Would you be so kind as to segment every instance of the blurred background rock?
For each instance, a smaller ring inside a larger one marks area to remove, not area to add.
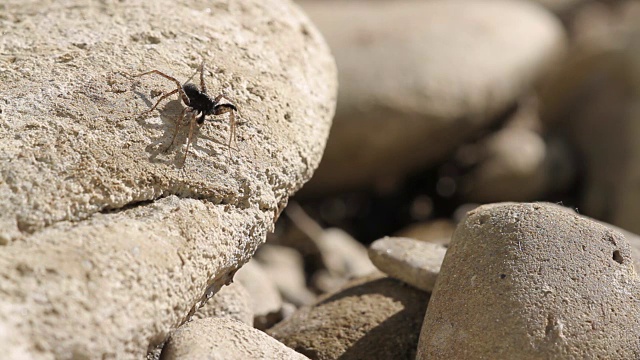
[[[270,247],[259,253],[258,261],[267,265],[286,253],[276,245],[295,250],[302,257],[283,261],[274,274],[298,272],[292,285],[279,285],[283,298],[296,306],[308,305],[312,296],[300,286],[302,272],[309,290],[316,295],[336,291],[353,279],[377,272],[366,255],[367,245],[386,236],[406,237],[447,247],[456,225],[468,211],[482,204],[507,201],[545,201],[570,207],[583,214],[635,233],[640,231],[640,160],[640,1],[518,1],[336,0],[330,1],[306,0],[298,2],[327,39],[339,67],[339,92],[337,112],[323,161],[310,182],[298,193],[280,219],[268,241]]]

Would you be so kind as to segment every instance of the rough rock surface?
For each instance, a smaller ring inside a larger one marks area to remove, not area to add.
[[[640,357],[640,281],[634,270],[629,245],[622,234],[599,224],[548,204],[493,204],[474,209],[457,228],[446,256],[429,305],[422,330],[417,359],[538,359],[543,358],[582,359],[586,358],[633,359]]]
[[[253,327],[254,317],[250,296],[248,292],[238,281],[223,287],[200,308],[196,310],[192,318],[199,319],[213,317],[221,317],[234,319]]]
[[[442,245],[419,241],[414,239],[385,237],[372,243],[369,248],[369,256],[373,264],[381,271],[392,277],[405,282],[419,289],[427,292],[431,292],[438,276],[447,249]]]
[[[0,252],[0,348],[12,358],[140,358],[186,319],[199,302],[226,283],[263,240],[290,195],[307,181],[320,160],[330,125],[336,89],[335,66],[323,39],[297,7],[284,0],[209,1],[97,2],[82,0],[64,2],[8,0],[0,4],[0,98],[0,241],[4,246]],[[184,81],[204,59],[208,66],[205,78],[212,96],[224,91],[239,108],[238,138],[230,152],[226,146],[230,130],[226,116],[217,117],[196,130],[191,150],[183,167],[185,128],[166,153],[182,106],[174,95],[154,112],[138,117],[155,103],[158,93],[174,91],[176,85],[156,75],[133,79],[125,75],[157,68]]]
[[[288,346],[312,359],[369,359],[373,360],[404,359],[414,359],[422,318],[429,300],[429,295],[392,278],[378,278],[371,276],[353,281],[339,291],[324,296],[313,306],[303,308],[287,319],[268,330],[268,333]]]
[[[204,359],[213,360],[248,359],[303,360],[308,358],[288,348],[281,343],[266,334],[243,323],[232,319],[216,318],[195,320],[184,325],[174,332],[162,351],[160,360],[183,360]]]
[[[496,0],[486,1],[407,0],[397,1],[359,1],[306,1],[301,4],[326,37],[338,64],[340,81],[338,108],[325,155],[317,173],[302,192],[310,194],[368,185],[400,177],[412,170],[434,163],[491,122],[494,117],[530,88],[533,82],[546,72],[564,47],[564,34],[560,23],[554,16],[538,5],[523,1]]]

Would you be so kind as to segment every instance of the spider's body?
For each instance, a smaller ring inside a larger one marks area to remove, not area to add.
[[[202,124],[206,116],[214,114],[215,104],[215,100],[213,99],[205,93],[201,92],[197,87],[197,86],[191,83],[188,83],[182,86],[182,90],[186,95],[189,100],[188,106],[192,108],[195,112],[200,114],[196,120],[198,124]]]
[[[196,120],[198,124],[202,124],[207,115],[218,115],[228,111],[229,109],[237,111],[237,108],[224,97],[212,98],[207,94],[199,90],[195,84],[188,83],[182,86],[183,91],[189,100],[188,106],[196,113]]]
[[[172,145],[175,140],[180,124],[186,119],[190,127],[183,163],[186,159],[193,134],[194,123],[202,125],[207,115],[220,115],[226,113],[230,113],[230,137],[228,145],[231,150],[231,143],[235,135],[235,118],[234,111],[238,111],[235,105],[222,95],[219,95],[214,98],[210,97],[207,93],[206,85],[204,81],[204,61],[199,68],[201,84],[200,90],[196,85],[189,83],[182,85],[176,79],[157,70],[152,70],[135,76],[141,76],[154,73],[172,81],[177,85],[176,89],[162,96],[152,108],[148,112],[153,111],[159,104],[164,99],[176,93],[179,93],[183,102],[186,106],[181,113],[179,118],[176,124],[176,128],[170,146]]]

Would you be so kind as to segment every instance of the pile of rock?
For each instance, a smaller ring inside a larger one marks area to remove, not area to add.
[[[556,195],[574,200],[589,215],[638,232],[636,137],[640,92],[637,16],[640,6],[631,2],[472,0],[300,1],[301,8],[286,0],[110,2],[23,2],[8,0],[0,6],[0,84],[0,130],[0,345],[5,359],[437,359],[640,358],[640,280],[633,267],[640,266],[640,237],[554,204],[526,202]],[[348,201],[314,206],[312,202],[350,191],[397,195],[415,174],[435,174],[399,200],[402,206],[382,209],[389,219],[407,213],[415,222],[371,243],[321,220],[355,214],[375,224]],[[212,98],[221,93],[235,102],[237,123],[235,129],[225,116],[207,117],[203,125],[184,115],[188,100],[180,97],[180,81],[193,75],[204,60],[203,80]],[[292,196],[309,181],[272,236],[263,245]],[[146,113],[162,95],[173,94],[152,113]],[[130,75],[156,69],[154,75],[138,78]]]
[[[339,290],[323,296],[313,305],[305,307],[267,332],[290,347],[312,359],[447,359],[462,358],[466,359],[603,358],[627,359],[640,357],[640,342],[637,337],[640,326],[640,281],[632,265],[640,259],[634,255],[629,244],[640,246],[640,238],[630,235],[626,238],[621,232],[556,205],[541,203],[503,203],[483,206],[471,211],[459,225],[448,248],[409,238],[385,238],[372,243],[369,253],[374,264],[389,276],[376,275],[356,280]]]

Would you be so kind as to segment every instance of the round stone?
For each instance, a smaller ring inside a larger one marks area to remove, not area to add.
[[[634,359],[640,357],[640,341],[637,335],[640,331],[640,282],[634,269],[629,244],[619,232],[550,204],[512,204],[507,203],[482,206],[470,212],[456,230],[444,261],[430,301],[423,325],[416,359],[480,359],[601,358]]]

